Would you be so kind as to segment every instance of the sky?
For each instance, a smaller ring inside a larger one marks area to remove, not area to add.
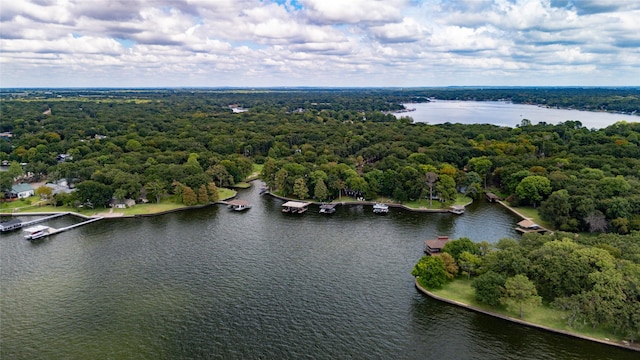
[[[0,2],[0,87],[272,87],[291,86],[346,87],[499,86],[640,86],[640,0],[244,0],[13,0]]]

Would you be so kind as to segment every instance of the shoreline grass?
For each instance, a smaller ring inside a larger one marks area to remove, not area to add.
[[[568,325],[565,319],[567,313],[558,309],[553,308],[547,304],[543,304],[534,308],[524,309],[523,316],[521,320],[517,311],[510,311],[503,307],[493,307],[479,302],[475,300],[475,291],[471,285],[473,279],[469,280],[465,279],[456,279],[446,284],[443,288],[434,290],[428,290],[433,294],[446,299],[461,303],[470,307],[479,309],[488,312],[537,325],[559,331],[595,339],[606,341],[613,341],[623,343],[623,338],[606,329],[594,328],[587,326],[579,328],[573,328]]]
[[[9,203],[4,203],[0,209],[0,214],[21,214],[36,213],[40,212],[45,213],[51,213],[72,212],[88,216],[106,216],[111,217],[161,214],[165,212],[191,208],[191,207],[178,202],[174,197],[166,197],[159,202],[161,203],[151,202],[143,204],[137,204],[132,207],[122,209],[102,208],[95,208],[91,209],[85,208],[77,208],[69,206],[61,206],[43,205],[42,201],[34,202],[28,200],[20,200]],[[237,191],[226,188],[218,188],[220,202],[237,196]]]

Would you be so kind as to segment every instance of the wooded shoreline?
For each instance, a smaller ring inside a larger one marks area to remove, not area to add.
[[[515,318],[506,316],[478,308],[461,302],[436,295],[420,285],[416,277],[415,282],[416,288],[422,293],[434,299],[463,308],[476,312],[495,317],[500,319],[535,328],[567,336],[570,336],[607,345],[638,352],[640,352],[640,345],[636,344],[632,345],[631,344],[627,345],[623,343],[616,342],[609,340],[599,339],[563,330],[556,329]]]

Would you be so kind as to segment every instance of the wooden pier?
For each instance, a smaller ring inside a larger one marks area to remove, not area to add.
[[[63,213],[59,213],[50,215],[43,218],[41,218],[29,221],[24,221],[21,226],[24,227],[39,223],[46,221],[63,216],[71,214],[67,212]]]
[[[38,227],[35,231],[31,233],[26,235],[25,238],[32,240],[40,239],[45,237],[63,232],[69,230],[103,219],[103,217],[92,217],[82,222],[61,228],[56,229],[51,227],[45,226]],[[31,229],[25,229],[25,231],[29,231]]]

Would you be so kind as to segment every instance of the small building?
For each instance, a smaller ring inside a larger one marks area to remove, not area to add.
[[[18,229],[22,227],[22,221],[17,218],[13,218],[8,220],[0,222],[0,231],[3,232],[10,231]]]
[[[282,212],[287,213],[295,213],[299,214],[303,213],[307,211],[310,204],[309,202],[308,202],[289,201],[283,204],[282,205]]]
[[[113,208],[123,209],[135,206],[136,202],[132,199],[126,199],[122,200],[116,199],[111,199],[109,202],[109,206]]]
[[[439,236],[435,239],[427,240],[423,243],[425,244],[424,248],[424,252],[429,255],[439,255],[442,251],[442,250],[446,243],[450,241],[450,239],[446,236]]]
[[[521,221],[520,221],[515,229],[517,231],[523,233],[536,232],[543,233],[547,231],[546,229],[530,220],[531,219],[526,219]]]
[[[72,192],[76,190],[71,188],[70,189],[67,185],[66,180],[65,182],[64,180],[56,183],[46,183],[44,186],[48,187],[52,189],[52,195],[55,195],[61,193],[67,193],[67,194]]]
[[[69,161],[73,160],[73,156],[69,154],[58,154],[56,158],[57,161],[60,162]]]
[[[27,198],[34,195],[35,191],[31,185],[26,183],[22,183],[13,186],[10,192],[10,197],[14,198],[15,197],[19,198],[17,199],[22,199]]]

